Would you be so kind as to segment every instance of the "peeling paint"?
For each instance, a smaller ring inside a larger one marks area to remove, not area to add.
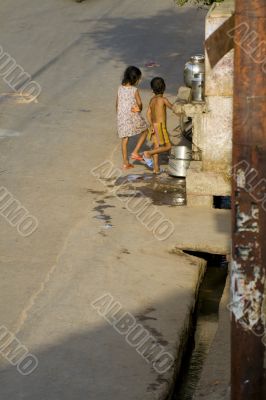
[[[238,204],[236,207],[236,219],[237,219],[236,223],[238,232],[250,232],[259,233],[259,210],[257,205],[253,204],[251,207],[251,213],[249,214],[240,211],[240,208]]]
[[[240,258],[245,261],[253,257],[249,256],[253,249],[253,244],[251,243],[247,244],[249,245],[244,246],[244,245],[237,248],[237,251]]]
[[[235,257],[232,262],[231,267],[231,303],[229,307],[236,320],[240,323],[244,330],[252,330],[257,332],[263,321],[262,307],[264,296],[262,288],[264,287],[265,279],[264,270],[262,265],[261,253],[259,245],[260,236],[259,215],[259,208],[257,204],[248,201],[241,204],[236,204],[235,210],[236,226],[236,234],[238,239],[235,246]],[[243,168],[239,168],[237,174],[237,187],[246,190],[246,174]]]
[[[242,170],[243,169],[238,169],[237,172],[237,187],[240,188],[245,189],[246,185],[246,171]]]
[[[243,318],[244,312],[244,287],[245,277],[243,273],[241,271],[241,265],[237,263],[237,262],[233,260],[231,264],[231,302],[229,305],[229,307],[231,311],[234,315],[237,321]]]
[[[245,330],[251,330],[262,321],[262,307],[264,296],[259,289],[260,285],[265,283],[265,278],[262,269],[258,266],[253,266],[254,280],[248,280],[241,264],[233,260],[231,266],[231,303],[229,304],[229,308],[235,317],[236,321],[240,322]]]

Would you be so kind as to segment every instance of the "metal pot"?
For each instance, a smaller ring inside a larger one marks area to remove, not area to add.
[[[190,164],[190,160],[182,160],[174,158],[170,158],[169,160],[168,169],[168,174],[172,176],[179,177],[186,177],[187,172],[187,168],[188,170]]]
[[[191,88],[192,86],[192,80],[195,76],[195,74],[201,73],[205,74],[205,59],[204,55],[200,54],[194,56],[192,56],[189,61],[185,64],[184,73],[184,81],[186,85],[187,86]]]
[[[186,146],[172,146],[171,152],[171,156],[177,159],[186,160],[191,160],[192,156],[192,150]]]
[[[204,83],[205,75],[201,73],[197,74],[195,74],[195,76],[192,80],[192,101],[197,101],[202,102],[204,99]]]

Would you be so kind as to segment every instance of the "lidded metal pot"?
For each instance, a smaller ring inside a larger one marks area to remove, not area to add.
[[[187,86],[191,88],[192,86],[192,80],[195,78],[195,74],[205,74],[205,56],[201,54],[197,54],[199,55],[192,56],[189,61],[185,64],[184,73],[184,81],[186,85]]]

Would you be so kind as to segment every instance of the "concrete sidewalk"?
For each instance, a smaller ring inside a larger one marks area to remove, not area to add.
[[[90,304],[98,298],[108,293],[121,305],[124,311],[133,314],[137,322],[142,325],[167,352],[179,359],[182,354],[184,339],[189,326],[189,318],[194,306],[197,289],[204,271],[204,264],[199,259],[183,254],[174,254],[174,248],[185,242],[188,247],[200,246],[201,240],[211,247],[215,240],[219,241],[221,233],[215,223],[217,216],[221,215],[220,210],[202,210],[183,207],[161,207],[162,212],[173,221],[175,228],[173,235],[168,240],[160,242],[137,220],[135,215],[127,210],[116,197],[111,195],[100,182],[95,182],[92,189],[88,191],[88,201],[93,207],[86,220],[82,220],[71,232],[56,263],[49,271],[40,290],[24,313],[24,317],[16,328],[18,337],[39,360],[38,369],[26,379],[18,374],[17,370],[6,363],[1,368],[3,399],[20,399],[20,392],[28,399],[61,399],[86,398],[103,400],[128,398],[133,400],[164,399],[173,384],[174,370],[170,369],[165,374],[160,374],[137,353],[136,349],[127,343],[124,335],[120,335]],[[184,222],[190,228],[190,234],[186,233]],[[222,237],[226,238],[226,234],[222,231]]]
[[[93,232],[89,222],[95,219],[97,212],[89,213],[88,220],[80,224],[69,237],[62,253],[34,302],[27,312],[19,327],[18,338],[38,359],[39,363],[38,369],[25,379],[17,370],[6,362],[1,367],[1,395],[3,399],[21,399],[21,394],[28,399],[97,399],[103,400],[112,399],[163,399],[168,392],[173,381],[173,368],[164,374],[159,374],[153,367],[151,362],[147,363],[125,340],[125,335],[121,335],[91,306],[92,302],[108,293],[120,304],[124,312],[130,312],[154,339],[154,343],[160,345],[175,358],[182,349],[183,339],[189,324],[189,315],[194,306],[196,290],[205,267],[199,261],[188,256],[178,256],[171,254],[145,231],[138,231],[138,235],[131,229],[134,224],[134,217],[125,210],[118,209],[111,201],[106,209],[110,215],[113,227],[109,229],[104,229],[102,220],[95,220]],[[124,222],[124,227],[121,232],[121,216]]]
[[[112,399],[164,399],[174,383],[174,373],[179,368],[185,340],[199,285],[204,272],[205,262],[175,250],[183,246],[187,248],[205,251],[214,248],[225,254],[228,250],[228,233],[230,213],[222,210],[161,206],[157,207],[174,226],[173,234],[166,240],[160,241],[136,217],[113,192],[115,186],[109,181],[107,186],[94,178],[92,187],[87,192],[88,202],[91,206],[87,219],[83,219],[70,233],[56,262],[49,270],[40,289],[30,301],[15,328],[18,338],[39,360],[38,369],[26,379],[6,363],[1,368],[3,398],[19,399],[20,393],[28,399],[83,399],[87,398],[103,400]],[[121,306],[124,312],[130,312],[154,339],[154,343],[159,344],[176,359],[176,366],[161,375],[137,353],[136,349],[125,342],[125,335],[121,335],[91,306],[92,302],[109,293]],[[146,172],[145,166],[136,167],[137,173]],[[119,153],[114,153],[114,159],[119,157]]]

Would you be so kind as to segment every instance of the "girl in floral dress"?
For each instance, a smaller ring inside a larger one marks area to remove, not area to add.
[[[131,66],[125,70],[121,86],[119,86],[116,104],[117,116],[118,134],[122,141],[123,169],[129,169],[135,167],[129,163],[127,145],[130,137],[137,135],[140,135],[136,146],[131,155],[132,160],[143,160],[142,156],[139,155],[139,151],[146,139],[148,132],[148,126],[141,114],[142,108],[142,102],[137,86],[139,83],[142,75],[140,70],[137,67]]]

